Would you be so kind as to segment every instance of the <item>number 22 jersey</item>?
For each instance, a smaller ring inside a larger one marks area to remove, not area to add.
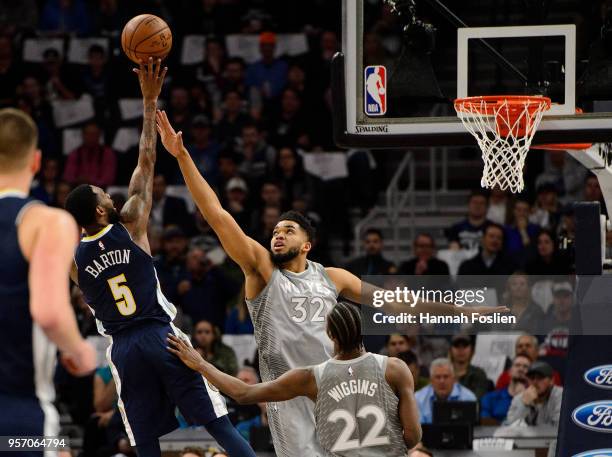
[[[120,331],[148,320],[155,320],[165,323],[171,322],[176,314],[176,309],[164,296],[161,290],[153,262],[153,258],[134,242],[126,228],[120,223],[109,225],[93,236],[83,236],[75,253],[75,262],[77,267],[79,286],[83,293],[86,303],[91,307],[96,318],[99,332],[103,335],[112,335]]]

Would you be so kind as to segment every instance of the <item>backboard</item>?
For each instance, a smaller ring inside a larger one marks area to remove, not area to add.
[[[459,97],[482,95],[544,95],[552,99],[553,105],[545,115],[533,143],[612,142],[612,2],[607,0],[502,0],[496,1],[474,0],[343,0],[343,53],[335,58],[333,67],[334,127],[337,144],[345,146],[388,147],[453,145],[473,145],[474,141],[457,118],[452,102]]]

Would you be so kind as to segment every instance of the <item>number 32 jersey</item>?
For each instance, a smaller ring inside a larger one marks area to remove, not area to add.
[[[161,290],[153,262],[153,258],[134,242],[126,228],[121,223],[109,225],[95,235],[82,237],[74,258],[77,267],[79,286],[83,293],[86,302],[92,309],[96,318],[99,332],[103,335],[111,335],[147,320],[155,320],[166,323],[171,322],[176,314],[176,309],[164,296]]]
[[[407,456],[407,450],[403,438],[403,430],[398,411],[399,400],[387,382],[385,376],[388,357],[376,354],[366,353],[356,359],[342,360],[331,359],[313,368],[318,390],[315,406],[315,415],[317,435],[322,446],[332,457],[360,457]]]

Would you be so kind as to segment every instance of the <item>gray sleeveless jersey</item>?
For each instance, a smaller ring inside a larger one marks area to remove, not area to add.
[[[400,421],[398,409],[399,400],[385,379],[385,375],[388,357],[376,354],[366,353],[358,358],[345,361],[331,359],[313,368],[318,390],[315,406],[315,415],[317,435],[323,448],[328,451],[328,455],[340,457],[356,457],[407,456],[407,450],[403,438],[403,429]]]
[[[255,299],[246,301],[254,326],[259,355],[260,369],[263,381],[271,381],[293,368],[316,365],[333,356],[333,345],[325,331],[325,319],[328,312],[336,302],[337,292],[323,266],[315,262],[307,261],[306,271],[298,274],[284,270],[275,269],[267,285]],[[289,401],[268,404],[268,418],[277,457],[320,457],[325,455],[316,438],[313,407],[313,402],[303,396]]]

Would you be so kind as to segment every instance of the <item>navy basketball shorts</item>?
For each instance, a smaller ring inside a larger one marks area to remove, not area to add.
[[[36,397],[12,395],[0,392],[0,436],[10,436],[53,437],[58,435],[59,431],[59,415],[54,407],[51,403],[46,403],[40,402]],[[57,455],[58,452],[28,451],[24,451],[2,453],[2,455],[10,456],[29,457],[43,457],[43,455]]]
[[[189,424],[203,426],[227,413],[225,402],[218,390],[213,387],[198,373],[190,369],[181,362],[179,358],[167,351],[167,333],[184,336],[176,326],[156,321],[149,321],[120,332],[112,337],[112,343],[108,350],[107,355],[119,397],[118,405],[126,431],[132,445],[149,442],[177,428],[178,424],[175,413],[177,407]]]

